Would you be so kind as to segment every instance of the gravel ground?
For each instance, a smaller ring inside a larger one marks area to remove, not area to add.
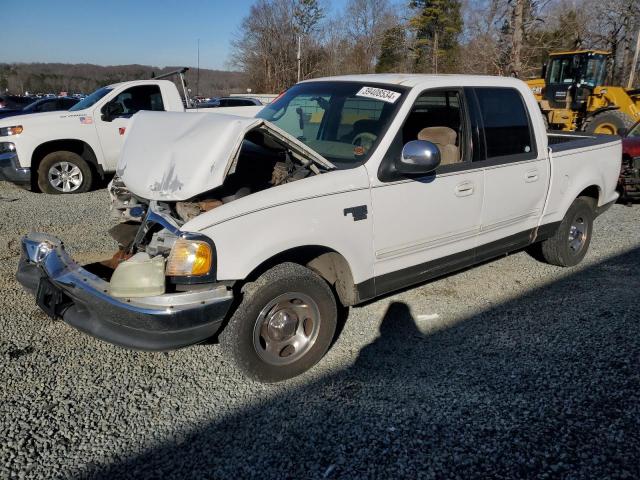
[[[591,251],[581,266],[566,270],[538,263],[523,252],[352,309],[339,339],[322,363],[300,378],[275,385],[262,385],[245,380],[221,357],[218,345],[204,345],[168,353],[136,353],[99,342],[43,315],[14,279],[19,253],[18,238],[34,228],[61,236],[78,260],[96,260],[115,248],[108,236],[107,193],[103,190],[77,196],[60,197],[31,194],[0,181],[0,460],[0,478],[402,478],[640,478],[640,310],[637,302],[640,285],[640,207],[615,206],[596,222]]]

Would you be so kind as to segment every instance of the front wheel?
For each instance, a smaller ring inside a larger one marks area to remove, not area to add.
[[[598,134],[617,135],[619,130],[624,128],[628,129],[632,126],[634,122],[632,118],[624,112],[617,110],[610,111],[607,111],[597,114],[587,121],[585,128],[586,133]]]
[[[572,204],[554,235],[540,244],[540,252],[544,261],[551,264],[565,267],[574,266],[581,262],[588,250],[590,243],[595,215],[595,200],[585,197],[578,197]]]
[[[37,181],[39,189],[44,193],[53,194],[69,194],[82,193],[86,192],[90,189],[92,181],[92,173],[91,169],[85,160],[79,155],[73,152],[65,151],[51,152],[43,158],[38,168],[38,176]]]
[[[300,265],[292,263],[283,263],[267,271],[254,282],[244,285],[242,300],[220,337],[221,346],[247,376],[263,382],[275,382],[294,377],[308,370],[320,360],[328,350],[336,330],[337,318],[336,302],[333,293],[326,282],[314,272]]]

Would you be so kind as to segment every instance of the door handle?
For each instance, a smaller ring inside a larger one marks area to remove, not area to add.
[[[525,182],[528,183],[536,182],[539,178],[537,169],[533,170],[529,170],[525,175]]]
[[[455,188],[455,195],[459,197],[463,197],[468,196],[473,194],[474,190],[474,184],[471,182],[465,182],[458,184]]]

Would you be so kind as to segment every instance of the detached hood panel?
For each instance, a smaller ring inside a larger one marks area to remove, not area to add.
[[[140,198],[163,201],[183,201],[222,185],[238,156],[245,135],[250,131],[257,128],[263,129],[281,143],[286,144],[297,156],[309,159],[327,168],[334,168],[331,163],[288,134],[262,119],[215,113],[193,113],[139,112],[133,117],[117,167],[117,173],[131,192]]]

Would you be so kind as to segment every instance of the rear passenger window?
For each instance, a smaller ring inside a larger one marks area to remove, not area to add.
[[[521,155],[523,159],[530,158],[535,158],[536,154],[531,132],[527,111],[522,98],[517,90],[508,88],[475,88],[479,104],[480,112],[483,121],[486,145],[486,158],[492,158],[513,155]]]

